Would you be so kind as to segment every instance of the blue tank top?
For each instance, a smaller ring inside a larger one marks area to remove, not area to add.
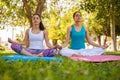
[[[70,45],[70,49],[76,49],[76,50],[80,49],[85,48],[85,43],[86,31],[84,27],[85,26],[82,26],[80,31],[76,31],[74,25],[72,25],[71,33],[70,34],[70,38],[71,42]]]

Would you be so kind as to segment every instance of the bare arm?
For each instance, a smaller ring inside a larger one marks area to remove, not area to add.
[[[70,40],[70,36],[71,28],[70,26],[67,30],[66,42],[62,45],[62,48],[66,47],[68,44]]]
[[[23,42],[20,42],[21,45],[27,45],[27,44],[29,40],[29,29],[27,29],[25,33],[25,36]]]
[[[48,33],[45,29],[44,32],[45,41],[47,46],[47,47],[52,48],[56,48],[50,44],[48,37]]]
[[[96,47],[101,47],[101,46],[97,44],[90,39],[88,30],[85,28],[86,30],[86,39],[89,44],[92,45]]]
[[[29,46],[27,44],[29,41],[29,33],[28,35],[29,30],[30,29],[26,30],[25,36],[23,42],[19,42],[19,44]],[[16,42],[14,41],[10,38],[8,38],[8,42],[11,43]]]

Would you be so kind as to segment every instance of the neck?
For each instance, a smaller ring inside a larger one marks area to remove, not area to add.
[[[79,27],[80,25],[79,21],[78,23],[77,21],[75,24],[76,27]]]
[[[33,25],[34,30],[35,29],[38,29],[39,27],[39,25]]]

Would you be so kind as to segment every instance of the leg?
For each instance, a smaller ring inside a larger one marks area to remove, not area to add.
[[[60,50],[59,53],[60,54],[63,56],[71,57],[72,56],[80,56],[80,54],[78,54],[78,50],[75,50],[64,48]]]
[[[56,49],[46,49],[42,51],[38,54],[38,56],[51,57],[55,55],[56,51]]]
[[[27,51],[23,48],[21,51],[21,54],[29,56],[35,56],[37,55],[32,55],[31,53]]]
[[[74,53],[73,52],[72,57],[78,57],[82,55],[78,54]]]
[[[25,50],[22,46],[23,45],[17,44],[19,43],[12,42],[11,48],[13,48],[11,49],[20,54],[31,56],[35,56],[33,55],[29,52]]]
[[[101,48],[93,48],[91,49],[81,49],[78,51],[82,54],[80,55],[87,56],[91,56],[100,55],[104,54],[105,50]]]

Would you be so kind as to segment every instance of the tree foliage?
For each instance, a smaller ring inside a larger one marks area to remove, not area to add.
[[[95,19],[99,21],[99,24],[103,27],[102,30],[104,34],[105,35],[109,36],[111,33],[111,37],[113,41],[114,50],[116,50],[116,36],[119,35],[120,31],[118,29],[118,25],[120,28],[120,23],[118,23],[120,16],[120,8],[119,10],[120,6],[120,1],[118,0],[83,0],[81,3],[83,4],[79,6],[81,6],[81,9],[83,9],[87,11],[89,12],[87,13],[92,13],[97,12],[96,18]],[[98,30],[97,34],[99,32]]]
[[[1,28],[3,26],[7,26],[5,25],[10,26],[23,26],[24,24],[24,26],[28,24],[28,22],[25,16],[22,6],[22,2],[19,1],[21,0],[13,0],[15,1],[7,0],[0,0],[0,17],[1,23],[0,21]]]
[[[76,0],[71,0],[67,1],[63,0],[52,0],[50,4],[49,4],[50,6],[47,11],[47,8],[43,15],[45,15],[44,18],[45,16],[44,20],[47,30],[48,28],[49,34],[49,38],[51,38],[51,39],[56,41],[59,40],[62,42],[60,43],[64,43],[66,38],[66,34],[67,28],[71,26],[73,24],[73,20],[72,16],[74,11],[78,10],[78,8],[76,8],[76,3],[73,2]]]
[[[120,6],[120,1],[118,0],[84,0],[80,3],[83,3],[79,6],[82,6],[80,8],[85,10],[89,13],[92,13],[97,12],[97,14],[95,18],[97,21],[98,19],[98,23],[103,27],[103,31],[105,35],[109,36],[110,35],[109,31],[110,33],[110,4],[114,5],[114,11],[115,12],[111,13],[115,15],[115,22],[116,30],[119,30],[117,29],[118,27],[116,26],[120,26],[120,23],[118,23],[120,19],[120,13],[119,15],[120,11],[120,8],[119,10]],[[120,31],[116,31],[118,32],[115,34],[119,35]]]
[[[7,26],[5,25],[16,26],[25,26],[27,25],[28,27],[29,23],[31,27],[32,25],[32,23],[31,18],[34,13],[37,13],[41,15],[42,13],[43,7],[44,9],[44,4],[46,0],[0,0],[0,17],[1,23],[0,21],[1,26]]]

